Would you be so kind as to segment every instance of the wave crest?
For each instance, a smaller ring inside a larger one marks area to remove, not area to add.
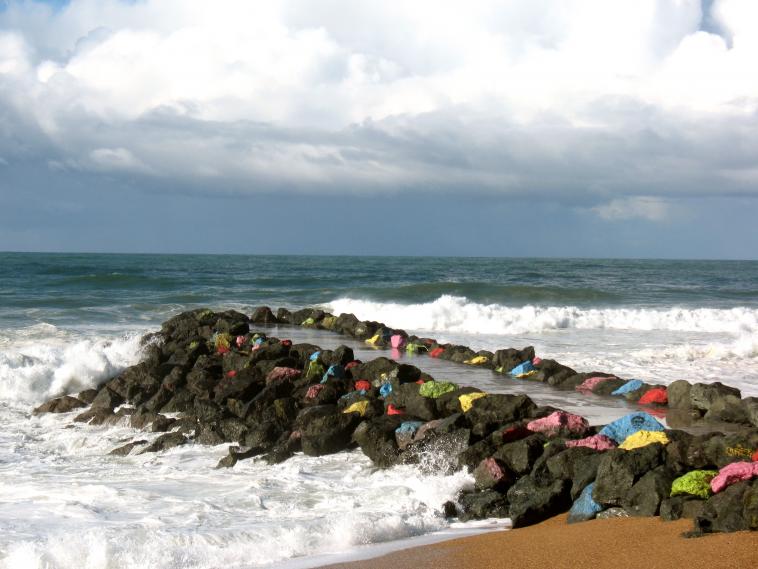
[[[412,304],[381,302],[350,298],[339,298],[325,305],[333,314],[354,313],[359,319],[383,321],[389,325],[410,330],[480,334],[514,335],[567,329],[590,330],[614,329],[619,330],[696,332],[741,334],[758,332],[758,309],[739,307],[727,309],[697,308],[673,308],[663,309],[641,308],[582,308],[574,306],[539,306],[529,305],[518,307],[473,302],[465,297],[442,295],[433,302]]]

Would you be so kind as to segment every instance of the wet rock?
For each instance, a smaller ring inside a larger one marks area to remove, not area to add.
[[[512,348],[497,350],[492,357],[492,363],[495,368],[502,368],[503,373],[508,373],[512,369],[524,362],[533,360],[535,356],[535,352],[533,346],[529,346],[521,350],[519,350]]]
[[[273,313],[269,307],[265,306],[260,306],[255,309],[252,314],[250,318],[250,322],[254,324],[275,324],[279,322],[277,318]]]
[[[690,406],[701,411],[707,412],[716,401],[728,395],[734,396],[739,399],[741,396],[740,390],[725,385],[719,382],[711,383],[697,383],[692,386],[690,394]]]
[[[745,407],[749,422],[754,427],[758,427],[758,397],[749,397],[742,400]]]
[[[259,447],[248,447],[230,446],[229,449],[228,455],[220,460],[215,468],[232,468],[238,461],[252,458],[258,456],[265,451]]]
[[[360,447],[363,452],[379,467],[389,467],[396,463],[399,455],[399,450],[396,443],[395,430],[403,423],[403,418],[398,416],[389,416],[385,415],[360,423],[353,433],[352,438]]]
[[[296,452],[300,451],[301,447],[301,439],[300,434],[297,430],[291,433],[285,433],[270,452],[262,458],[267,464],[278,464],[288,459]]]
[[[530,413],[537,407],[527,395],[489,394],[487,396],[476,401],[476,404],[464,415],[474,431],[482,435],[492,432],[500,426],[530,417]]]
[[[247,334],[250,330],[249,325],[249,319],[246,315],[234,310],[228,310],[217,314],[217,319],[214,326],[216,332],[228,334],[232,336],[243,335]]]
[[[687,380],[678,380],[671,383],[667,388],[668,402],[669,409],[691,409],[691,394],[692,386]]]
[[[540,486],[529,476],[523,476],[508,490],[507,498],[510,505],[509,514],[514,528],[522,527],[536,523],[568,510],[572,504],[569,493],[570,483],[565,480],[558,480],[546,487]]]
[[[193,407],[194,396],[191,392],[184,390],[174,393],[174,396],[160,409],[161,413],[181,413],[189,410]]]
[[[704,417],[705,420],[735,423],[749,423],[750,421],[748,410],[743,401],[739,397],[732,395],[725,395],[714,400]]]
[[[464,522],[479,519],[483,519],[495,517],[500,518],[508,517],[509,513],[509,506],[505,495],[495,491],[484,491],[482,492],[466,493],[461,495],[459,499],[462,511],[460,514],[459,519]]]
[[[127,456],[136,448],[147,444],[147,440],[137,440],[126,444],[120,447],[116,448],[109,452],[110,455],[119,456]]]
[[[108,387],[103,387],[93,401],[91,405],[92,409],[108,409],[112,410],[124,402],[124,398],[120,395],[112,390]]]
[[[502,493],[513,483],[514,479],[513,475],[509,471],[505,463],[497,459],[491,457],[482,460],[473,473],[477,490],[495,490]]]
[[[318,456],[335,453],[344,450],[350,446],[353,432],[361,420],[359,415],[352,413],[338,413],[333,410],[322,415],[310,413],[307,420],[297,419],[300,426],[302,451],[310,456]],[[320,408],[312,408],[305,411],[311,412]]]
[[[163,434],[139,453],[142,454],[153,452],[161,452],[187,443],[187,439],[183,434],[176,432]]]
[[[87,406],[87,403],[75,397],[66,395],[65,396],[53,399],[45,403],[34,409],[33,414],[51,413],[66,413]]]
[[[87,404],[91,404],[94,399],[97,395],[98,391],[95,389],[87,389],[80,392],[77,396],[77,398]]]
[[[113,424],[122,418],[114,414],[111,408],[104,407],[92,408],[78,415],[74,419],[75,422],[80,422],[88,424],[92,426],[97,426],[107,424]]]

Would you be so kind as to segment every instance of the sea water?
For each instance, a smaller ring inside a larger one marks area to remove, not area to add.
[[[229,469],[214,469],[227,448],[190,445],[159,453],[115,458],[107,452],[135,437],[150,439],[159,435],[137,432],[127,426],[93,427],[72,423],[72,415],[31,416],[32,408],[50,397],[93,386],[139,360],[139,337],[179,311],[200,306],[246,310],[259,304],[294,307],[320,305],[335,313],[349,312],[399,328],[480,349],[534,345],[540,356],[553,358],[580,371],[605,371],[658,383],[719,380],[742,389],[744,395],[758,395],[758,262],[597,260],[210,256],[0,254],[0,566],[17,568],[236,567],[327,563],[334,553],[360,554],[367,544],[406,544],[411,536],[446,535],[459,531],[440,516],[440,506],[473,483],[469,474],[439,475],[442,456],[428,456],[422,465],[378,470],[358,451],[317,458],[297,456],[276,467],[248,459]],[[515,385],[489,372],[419,357],[411,362],[439,377],[505,392],[527,390],[537,401],[580,411],[597,423],[629,411],[627,403],[563,393],[536,384]],[[331,346],[348,340],[329,333],[282,328],[271,333]]]

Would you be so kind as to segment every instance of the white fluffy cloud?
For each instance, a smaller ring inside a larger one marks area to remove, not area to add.
[[[374,2],[369,0],[272,0],[268,2],[188,0],[74,0],[59,12],[38,3],[11,0],[0,18],[0,116],[8,119],[0,132],[0,151],[8,160],[35,153],[60,167],[123,172],[202,185],[204,180],[239,191],[291,189],[297,191],[449,190],[520,194],[602,203],[593,210],[604,218],[634,217],[661,220],[659,198],[721,192],[754,193],[758,105],[758,3],[748,0],[716,0],[707,16],[698,0],[567,0]],[[705,15],[715,24],[719,34],[702,30]]]

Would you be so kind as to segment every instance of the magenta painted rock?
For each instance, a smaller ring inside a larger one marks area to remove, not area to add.
[[[730,485],[740,481],[749,480],[758,476],[758,462],[734,462],[721,468],[718,475],[711,480],[711,489],[714,493],[718,493]]]
[[[615,442],[607,436],[599,434],[577,440],[569,440],[565,441],[566,447],[585,447],[600,451],[611,450],[609,449],[617,448]]]
[[[600,384],[612,378],[610,377],[603,377],[598,376],[585,379],[583,383],[576,387],[576,391],[587,391],[591,392]]]
[[[533,432],[538,432],[549,435],[554,435],[560,432],[566,432],[579,435],[585,433],[589,425],[587,420],[581,416],[561,411],[555,411],[546,417],[534,420],[527,424],[527,429]]]
[[[541,364],[542,361],[540,357],[535,356],[532,361],[532,364],[536,366],[537,365]]]

